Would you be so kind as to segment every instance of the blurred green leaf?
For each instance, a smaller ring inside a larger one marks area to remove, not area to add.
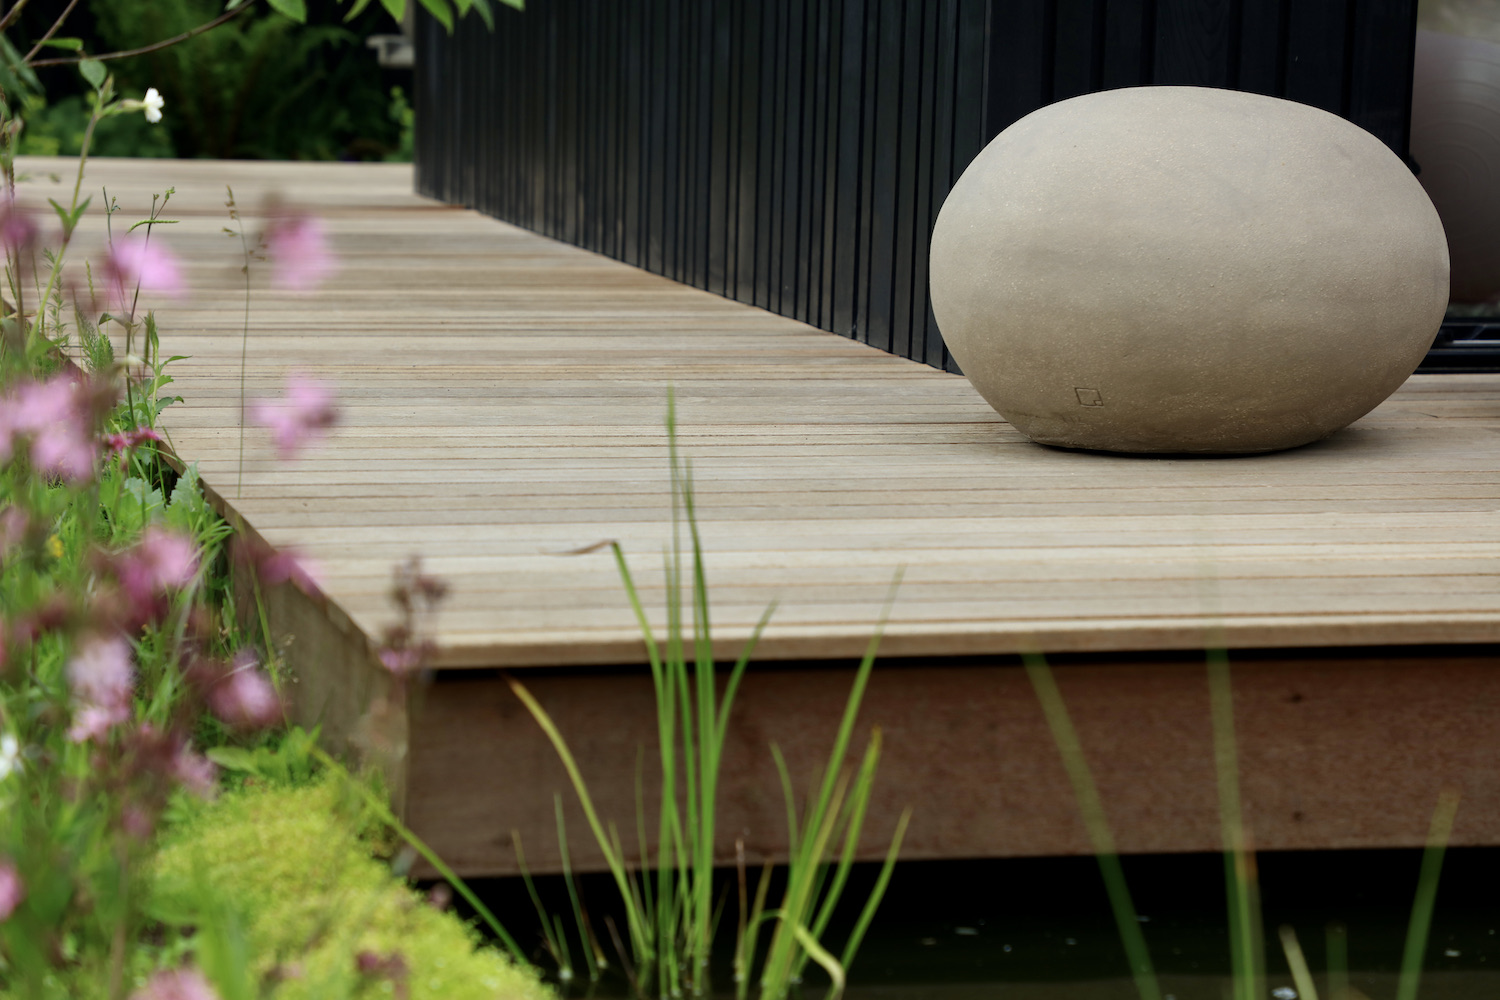
[[[267,0],[271,8],[281,14],[300,24],[306,23],[307,15],[305,0]]]
[[[420,0],[423,6],[450,34],[453,30],[454,22],[452,10],[446,0]]]
[[[83,42],[81,38],[67,37],[61,38],[53,38],[45,41],[41,44],[51,47],[73,51],[81,51],[83,47]]]
[[[0,86],[13,95],[42,94],[42,89],[40,82],[31,68],[26,65],[22,57],[5,35],[0,35],[0,74]]]
[[[78,65],[80,73],[96,90],[101,89],[107,75],[107,70],[103,63],[94,59],[82,59]]]
[[[204,755],[216,765],[229,771],[259,773],[259,768],[256,753],[241,747],[222,746],[208,749]]]
[[[404,19],[406,6],[406,0],[381,0],[383,6],[389,14],[399,22]],[[369,0],[361,0],[356,6],[356,12],[368,4]]]

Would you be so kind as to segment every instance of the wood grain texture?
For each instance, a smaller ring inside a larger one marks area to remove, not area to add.
[[[759,656],[785,660],[857,657],[875,624],[887,584],[905,569],[884,648],[896,656],[1000,654],[1032,646],[1054,651],[1316,646],[1493,642],[1500,636],[1500,461],[1500,381],[1490,376],[1418,376],[1372,414],[1325,442],[1282,454],[1224,459],[1127,457],[1050,450],[1023,441],[960,378],[411,193],[409,166],[91,161],[85,190],[106,186],[129,221],[149,208],[152,187],[176,186],[162,240],[185,259],[194,294],[158,304],[165,353],[190,356],[171,368],[186,402],[166,411],[171,440],[221,499],[274,544],[296,544],[320,565],[327,602],[367,637],[391,621],[385,591],[392,563],[418,552],[454,589],[441,623],[439,663],[450,668],[639,663],[642,645],[609,554],[565,555],[608,538],[620,541],[638,574],[654,621],[665,620],[661,552],[670,540],[665,411],[675,391],[682,451],[692,462],[721,654],[734,654],[767,604],[780,601]],[[250,430],[242,491],[236,485],[240,320],[238,243],[223,235],[225,183],[251,208],[269,191],[325,215],[343,266],[321,291],[298,295],[269,289],[256,263],[247,380],[252,398],[274,394],[292,369],[336,382],[343,409],[339,432],[298,462],[278,462],[261,432]],[[35,161],[20,196],[33,205],[63,188],[46,177],[65,163]],[[81,239],[98,243],[103,215],[94,208]]]
[[[1491,763],[1500,744],[1491,719],[1500,684],[1492,648],[1471,651],[1401,650],[1284,651],[1236,656],[1233,665],[1239,766],[1249,834],[1259,850],[1421,846],[1440,789],[1452,786],[1464,796],[1453,844],[1500,843],[1499,779]],[[1059,757],[1025,673],[1012,658],[964,662],[896,661],[875,668],[853,741],[860,751],[874,725],[884,734],[880,768],[861,850],[867,860],[882,856],[901,810],[913,808],[904,859],[1089,854],[1090,845]],[[428,689],[412,735],[410,823],[461,873],[515,873],[512,830],[520,830],[531,870],[558,869],[552,795],[565,797],[574,866],[597,868],[603,864],[551,745],[500,679],[455,671]],[[1221,843],[1206,674],[1200,657],[1063,657],[1054,668],[1120,849],[1126,853],[1216,851]],[[733,864],[735,839],[743,839],[751,857],[783,858],[787,851],[786,816],[769,744],[783,750],[797,788],[808,788],[829,751],[853,670],[825,663],[752,668],[740,691],[728,730],[720,797],[718,858]],[[543,672],[522,676],[569,741],[602,818],[634,830],[636,747],[646,755],[646,816],[655,816],[655,721],[650,678],[638,673]]]

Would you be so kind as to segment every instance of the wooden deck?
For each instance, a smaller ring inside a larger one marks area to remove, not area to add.
[[[546,828],[558,772],[530,724],[486,668],[519,668],[577,734],[601,786],[623,773],[627,787],[605,798],[629,819],[635,744],[650,737],[640,671],[644,651],[609,553],[564,554],[609,538],[622,543],[658,619],[664,602],[661,553],[670,536],[665,410],[675,391],[681,451],[692,460],[720,653],[734,655],[767,604],[780,602],[757,659],[774,663],[747,682],[742,744],[726,807],[760,850],[778,849],[777,802],[765,741],[776,737],[806,766],[820,754],[850,661],[864,648],[897,568],[905,572],[882,651],[898,662],[873,685],[867,717],[886,726],[890,796],[876,826],[914,800],[913,854],[1065,853],[1086,847],[1038,713],[1008,654],[1030,647],[1075,656],[1061,672],[1088,741],[1093,719],[1106,798],[1127,850],[1203,849],[1216,845],[1205,692],[1189,652],[1213,643],[1259,652],[1239,672],[1247,793],[1262,847],[1419,843],[1439,784],[1500,792],[1490,769],[1500,738],[1484,714],[1500,687],[1489,658],[1500,635],[1500,377],[1420,376],[1348,431],[1291,453],[1226,459],[1125,457],[1050,450],[1025,442],[961,379],[411,193],[407,166],[91,161],[86,191],[106,186],[129,222],[149,209],[151,191],[176,186],[162,239],[191,262],[194,296],[158,306],[165,352],[192,356],[172,367],[186,404],[168,410],[172,442],[226,506],[272,543],[297,545],[318,562],[326,600],[274,599],[304,714],[346,731],[380,685],[364,641],[392,619],[387,597],[392,564],[415,552],[454,588],[440,621],[439,679],[412,725],[405,791],[411,821],[467,871],[508,871],[508,829]],[[343,426],[303,462],[282,464],[252,429],[241,488],[236,481],[241,308],[238,244],[223,235],[225,184],[247,209],[274,192],[327,218],[343,267],[316,295],[277,294],[259,281],[251,303],[250,395],[269,396],[292,369],[338,383]],[[1500,843],[1500,805],[1491,793],[1460,813],[1459,841]],[[31,161],[22,199],[61,198],[44,161]]]

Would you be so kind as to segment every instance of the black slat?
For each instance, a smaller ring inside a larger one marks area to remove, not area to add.
[[[1098,89],[1105,90],[1151,84],[1154,62],[1155,0],[1112,0],[1104,5],[1105,16],[1101,58],[1102,65]]]
[[[864,115],[865,39],[867,28],[867,0],[836,0],[841,6],[842,16],[839,28],[837,125],[836,148],[830,173],[834,192],[834,234],[831,247],[830,330],[846,336],[855,336],[855,302],[859,287],[856,274],[862,240],[861,219],[861,158]]]
[[[1232,8],[1238,5],[1229,0],[1158,0],[1156,15],[1156,38],[1153,82],[1158,85],[1225,87],[1230,85]]]
[[[1343,109],[1346,75],[1345,60],[1350,54],[1345,51],[1349,21],[1346,3],[1335,0],[1313,3],[1299,0],[1290,4],[1289,13],[1284,97],[1338,114]]]
[[[1061,100],[1099,90],[1096,72],[1096,7],[1101,14],[1105,6],[1104,0],[1055,0],[1055,26],[1053,68],[1052,100]]]
[[[990,137],[1051,101],[1103,89],[1156,83],[1227,86],[1299,100],[1346,116],[1406,154],[1416,0],[630,0],[598,6],[583,0],[530,0],[524,13],[498,5],[493,35],[471,16],[451,35],[420,13],[415,32],[416,190],[466,205],[665,274],[952,370],[929,306],[927,269],[931,229],[950,187]],[[1436,347],[1424,370],[1477,365],[1491,348],[1471,342]]]
[[[869,286],[866,342],[886,350],[891,348],[899,195],[899,152],[905,3],[901,0],[881,0],[878,21],[879,25],[875,104],[875,138],[872,163]]]

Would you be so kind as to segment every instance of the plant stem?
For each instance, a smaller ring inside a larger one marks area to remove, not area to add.
[[[526,957],[518,945],[490,910],[439,856],[400,821],[383,800],[360,781],[353,778],[341,764],[320,747],[313,746],[310,752],[319,762],[349,778],[351,785],[383,822],[389,826],[426,860],[466,901],[497,936],[517,962],[526,964]]]
[[[1160,988],[1100,798],[1079,739],[1050,666],[1041,654],[1023,653],[1024,665],[1064,764],[1102,875],[1122,944],[1126,953],[1137,990],[1143,1000],[1161,1000]]]
[[[223,13],[211,20],[170,38],[143,47],[89,56],[63,57],[35,61],[28,64],[31,68],[60,65],[69,65],[79,63],[86,59],[97,61],[106,61],[151,53],[182,42],[221,25],[239,16],[254,6],[253,0]],[[0,21],[0,30],[3,30],[4,23]]]
[[[37,336],[42,333],[46,304],[50,301],[76,226],[70,225],[64,229],[62,242],[54,258],[47,285],[37,305],[36,316],[27,336],[27,348],[33,345]],[[69,211],[70,218],[76,211],[89,149],[95,128],[100,119],[100,113],[105,105],[101,94],[88,123],[82,140],[77,173]]]
[[[55,34],[66,20],[77,5],[80,0],[70,0],[66,8],[62,11],[54,22],[22,59],[23,64],[29,65],[31,60],[37,53]]]
[[[1288,965],[1300,1000],[1319,1000],[1319,996],[1312,976],[1294,929],[1289,925],[1282,925],[1279,929],[1279,936]]]
[[[30,0],[18,0],[0,20],[0,32],[4,31],[12,25],[23,9]]]
[[[250,262],[251,258],[245,233],[243,220],[238,211],[231,187],[226,184],[226,189],[231,220],[237,223],[244,261],[242,269],[245,283],[245,298],[243,315],[238,427],[239,432],[238,455],[238,467],[236,497],[242,497],[244,454],[246,402],[246,375],[248,352],[248,338],[250,323],[251,288]]]
[[[1453,789],[1444,789],[1440,794],[1431,822],[1406,939],[1396,1000],[1416,1000],[1442,864],[1459,802],[1459,793]]]
[[[1236,1000],[1260,1000],[1265,971],[1256,870],[1244,824],[1238,776],[1232,685],[1228,657],[1223,649],[1212,649],[1207,654],[1207,670],[1211,701],[1215,767],[1217,775],[1229,915],[1231,960]]]
[[[1329,924],[1326,929],[1326,962],[1329,991],[1329,1000],[1349,1000],[1348,955],[1348,943],[1347,930],[1343,924],[1335,922]]]

